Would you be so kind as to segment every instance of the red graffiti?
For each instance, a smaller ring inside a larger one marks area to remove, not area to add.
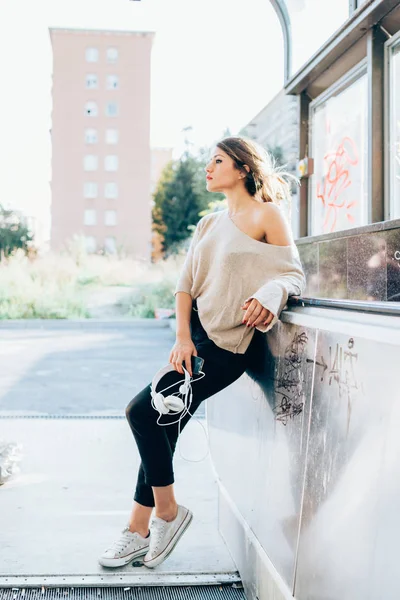
[[[321,182],[317,182],[317,199],[320,199],[325,209],[325,217],[322,230],[331,232],[335,231],[339,211],[341,212],[345,211],[346,218],[352,223],[356,220],[350,211],[353,207],[357,205],[357,200],[347,201],[343,196],[344,191],[351,186],[352,182],[350,175],[350,167],[358,164],[359,160],[358,154],[355,142],[350,137],[344,137],[336,151],[325,155],[324,159],[327,174],[323,179],[323,188]]]

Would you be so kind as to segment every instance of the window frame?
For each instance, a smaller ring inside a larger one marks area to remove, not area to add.
[[[104,171],[107,172],[117,172],[119,169],[119,159],[118,155],[114,154],[109,154],[104,157]],[[114,169],[107,168],[107,159],[115,159],[116,168]]]
[[[94,199],[98,198],[98,184],[97,182],[85,181],[84,184],[83,197],[86,199]],[[86,195],[86,186],[90,186],[89,185],[95,186],[95,195]]]
[[[109,64],[115,64],[118,62],[119,58],[119,48],[116,46],[110,46],[112,47],[107,47],[106,52],[106,63]],[[114,59],[110,58],[109,55],[109,51],[111,50],[115,50],[116,52],[116,58]]]
[[[349,0],[349,16],[350,18],[353,14],[355,12],[365,4],[367,0]]]
[[[83,158],[83,164],[84,172],[94,172],[98,171],[99,167],[99,156],[97,155],[89,154],[85,154]],[[95,162],[95,168],[91,169],[86,168],[86,159],[90,159],[88,158],[93,158],[95,159],[94,164]]]
[[[117,219],[117,213],[116,209],[106,209],[104,212],[104,226],[109,227],[116,227],[118,222]],[[111,224],[107,222],[106,214],[114,213],[115,217],[115,222]]]
[[[85,208],[84,211],[83,219],[83,223],[84,227],[93,227],[97,226],[97,210],[94,208]],[[88,213],[91,213],[94,217],[94,219],[92,223],[87,223],[85,218]]]
[[[86,62],[91,63],[97,63],[99,60],[99,51],[98,47],[88,46],[90,47],[86,47],[85,52],[85,58]],[[89,60],[88,57],[88,52],[91,50],[95,50],[96,52],[96,59],[94,60]]]
[[[85,244],[86,252],[91,253],[96,253],[97,251],[98,244],[97,241],[96,236],[92,235],[93,236],[90,235],[86,236],[85,237]],[[88,244],[88,239],[94,240],[94,249],[92,250],[88,250],[87,246]]]
[[[393,188],[393,162],[391,154],[392,142],[392,130],[391,125],[395,119],[395,104],[394,100],[395,94],[391,84],[393,79],[393,52],[398,46],[400,54],[400,30],[384,43],[384,88],[385,92],[384,107],[384,136],[385,140],[384,147],[384,191],[385,220],[400,218],[400,196],[398,200],[397,215],[396,217],[396,204],[395,191]]]
[[[106,104],[105,116],[110,118],[114,118],[118,117],[119,111],[119,103],[113,100],[111,101],[107,101]],[[109,114],[108,111],[108,107],[111,105],[115,105],[116,107],[116,112],[113,114]]]
[[[114,242],[114,250],[111,252],[108,253],[113,254],[117,254],[117,240],[115,235],[113,236],[106,236],[104,240],[104,249],[107,254],[108,251],[106,247],[107,241],[112,239]]]
[[[113,146],[118,144],[119,140],[119,129],[115,128],[106,128],[105,137],[105,141],[106,145],[111,145]],[[116,140],[115,142],[111,142],[107,141],[107,132],[109,131],[116,132]]]
[[[309,156],[314,158],[316,153],[315,145],[315,136],[313,130],[313,118],[315,110],[322,104],[335,95],[344,91],[364,75],[368,76],[368,70],[367,57],[363,59],[323,92],[314,100],[309,103],[308,112],[309,132],[308,136]],[[307,192],[307,235],[312,237],[333,234],[316,233],[312,231],[313,215],[312,196],[313,190],[313,186],[310,181]],[[367,207],[367,223],[363,225],[358,225],[361,227],[370,224],[371,218],[370,182],[367,178],[366,183],[366,191],[368,202]],[[341,232],[345,230],[337,230]]]
[[[119,76],[116,74],[107,74],[106,77],[106,89],[111,91],[120,89],[119,88]],[[109,83],[110,78],[115,78],[117,83],[117,86],[110,86]]]
[[[98,80],[98,75],[94,73],[86,73],[85,78],[85,89],[98,89],[99,79]],[[95,86],[88,86],[88,78],[90,78],[92,77],[96,79],[96,83]]]
[[[118,199],[119,195],[118,183],[114,181],[109,181],[104,183],[104,198],[108,200],[113,200]],[[107,195],[107,186],[111,185],[115,186],[116,194],[114,195]]]
[[[92,146],[98,143],[98,130],[95,128],[85,128],[84,134],[84,138],[85,144]],[[94,134],[96,137],[95,141],[88,141],[87,136],[89,135],[88,132],[94,132]]]
[[[98,117],[99,113],[98,106],[97,102],[93,100],[87,100],[85,104],[85,116],[90,118],[94,118]],[[89,104],[93,104],[96,108],[96,113],[94,114],[89,114],[87,110],[87,105]]]

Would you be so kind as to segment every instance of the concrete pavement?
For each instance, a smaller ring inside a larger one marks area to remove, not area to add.
[[[194,512],[194,521],[170,558],[156,569],[149,570],[138,562],[116,570],[107,569],[97,564],[97,557],[116,537],[129,518],[140,458],[124,412],[132,396],[148,384],[156,371],[166,364],[175,338],[167,323],[159,321],[92,321],[32,322],[0,323],[0,438],[22,445],[22,460],[17,464],[21,470],[0,487],[0,587],[117,585],[196,585],[239,581],[238,572],[218,531],[217,485],[210,458],[195,463],[207,452],[207,438],[200,424],[207,425],[204,419],[190,421],[181,436],[182,459],[178,446],[175,456],[176,498]],[[204,416],[204,403],[195,416]]]
[[[149,319],[119,320],[107,320],[0,322],[0,416],[23,415],[103,415],[124,416],[125,407],[136,393],[149,384],[157,370],[168,363],[169,353],[176,338],[167,321]],[[204,415],[204,407],[200,407],[196,415]]]

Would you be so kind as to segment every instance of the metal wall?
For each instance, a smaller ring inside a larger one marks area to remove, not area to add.
[[[400,322],[398,317],[352,313],[327,309],[295,309],[282,312],[281,320],[267,336],[255,332],[251,370],[206,404],[212,457],[221,488],[220,527],[240,570],[249,598],[286,598],[292,594],[300,600],[388,600],[398,598],[397,541],[400,537],[400,519],[397,507],[400,503],[400,397],[397,371],[400,367]],[[272,593],[268,582],[272,578],[278,581]],[[263,566],[253,566],[265,553]]]

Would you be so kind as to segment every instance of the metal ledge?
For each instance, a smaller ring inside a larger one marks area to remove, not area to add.
[[[400,302],[376,302],[358,301],[323,298],[305,298],[291,296],[288,301],[288,306],[312,306],[320,308],[338,309],[342,310],[353,311],[364,313],[371,313],[379,315],[393,316],[400,317]]]

